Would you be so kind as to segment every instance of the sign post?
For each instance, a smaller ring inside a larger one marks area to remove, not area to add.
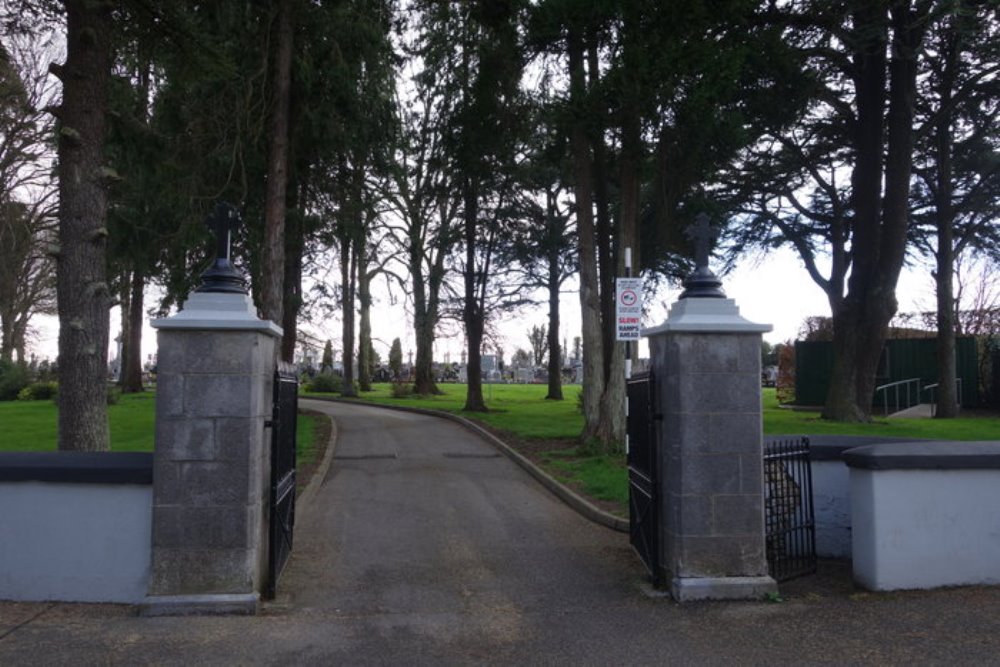
[[[626,247],[625,252],[625,277],[618,277],[616,283],[616,340],[625,342],[625,376],[626,384],[631,378],[632,358],[631,360],[632,341],[638,341],[640,337],[642,310],[642,278],[631,278],[632,260],[631,247]],[[629,414],[628,399],[626,398],[625,412],[627,420]],[[626,455],[629,450],[629,441],[626,433],[625,442]]]

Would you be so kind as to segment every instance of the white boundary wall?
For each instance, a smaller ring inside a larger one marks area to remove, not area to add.
[[[853,506],[853,567],[855,582],[871,590],[920,589],[963,584],[1000,584],[1000,470],[878,470],[850,469]]]
[[[148,484],[106,484],[27,481],[17,482],[4,481],[0,486],[0,599],[24,601],[57,600],[61,601],[138,603],[145,597],[150,575],[152,486]]]

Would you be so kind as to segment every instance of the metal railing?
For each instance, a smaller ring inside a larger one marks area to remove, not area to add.
[[[817,562],[812,481],[812,470],[809,458],[809,438],[768,438],[764,446],[764,472],[766,551],[769,574],[779,582],[816,571]]]
[[[931,406],[931,412],[932,416],[936,415],[937,404],[936,397],[936,390],[940,383],[934,383],[923,387],[922,392],[930,391],[930,398],[929,402]],[[956,396],[956,404],[960,408],[962,404],[962,378],[956,376],[956,385],[957,389]]]
[[[881,404],[885,415],[907,409],[918,404],[920,400],[921,378],[911,378],[881,385],[875,388],[876,406],[880,391],[882,399]],[[893,408],[890,412],[890,405],[889,398],[891,394],[893,400],[891,404]]]

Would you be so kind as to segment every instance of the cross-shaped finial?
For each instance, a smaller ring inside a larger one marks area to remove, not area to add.
[[[715,240],[718,236],[718,230],[712,228],[710,222],[710,218],[706,213],[702,212],[697,215],[693,224],[688,226],[685,230],[685,235],[695,243],[695,269],[707,268],[709,263],[711,242]]]
[[[684,231],[685,235],[695,243],[695,270],[684,283],[685,289],[679,298],[683,299],[692,298],[726,298],[721,288],[721,282],[712,272],[709,267],[710,250],[711,242],[718,237],[719,232],[711,227],[709,216],[703,212],[697,215],[693,224],[688,226]]]
[[[231,248],[232,232],[242,224],[238,213],[229,203],[219,201],[212,212],[204,222],[214,234],[216,238],[215,258],[212,264],[202,275],[202,285],[196,290],[200,292],[218,292],[246,294],[246,280],[231,264]]]
[[[239,214],[230,204],[220,201],[216,205],[214,210],[206,220],[206,224],[216,236],[216,259],[231,260],[231,241],[232,233],[240,224]]]

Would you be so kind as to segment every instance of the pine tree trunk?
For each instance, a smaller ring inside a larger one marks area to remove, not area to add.
[[[433,371],[433,347],[436,325],[436,313],[432,311],[431,304],[436,295],[430,293],[434,290],[433,274],[425,280],[423,266],[425,247],[417,231],[426,227],[422,224],[411,237],[410,246],[409,264],[412,283],[412,296],[414,308],[413,319],[416,349],[414,373],[414,392],[419,395],[429,395],[441,393],[434,382]]]
[[[559,300],[560,284],[560,250],[557,244],[550,238],[548,254],[548,267],[547,284],[549,300],[548,323],[548,392],[545,398],[551,400],[563,400],[562,383],[562,354],[559,341],[560,319],[560,305]],[[555,205],[554,198],[549,193],[547,205],[547,216],[550,227],[555,224]]]
[[[283,321],[283,281],[285,273],[285,251],[284,241],[286,208],[289,137],[289,108],[292,52],[293,47],[292,0],[279,0],[278,7],[272,100],[269,130],[269,148],[264,212],[265,224],[260,275],[261,289],[261,309],[264,317],[280,325]]]
[[[297,211],[296,188],[290,187],[289,210],[292,214],[286,218],[286,230],[284,238],[284,277],[282,283],[283,296],[282,321],[281,359],[288,363],[294,363],[298,336],[297,320],[302,304],[302,268],[304,245],[301,212]]]
[[[357,284],[358,288],[359,312],[358,370],[358,383],[360,392],[372,392],[371,382],[372,366],[371,310],[372,300],[370,287],[371,277],[369,270],[369,254],[366,243],[362,242],[358,252]]]
[[[487,412],[482,390],[481,350],[484,330],[484,314],[480,306],[477,290],[476,257],[476,248],[478,213],[478,196],[477,185],[469,175],[463,181],[464,231],[466,250],[466,265],[463,273],[464,283],[464,296],[463,319],[465,325],[468,344],[467,385],[467,396],[464,411]]]
[[[0,360],[11,362],[15,350],[14,333],[14,318],[6,315],[0,318]]]
[[[583,352],[583,379],[582,392],[585,423],[582,438],[586,441],[597,436],[600,417],[600,400],[604,390],[604,361],[600,311],[600,303],[592,196],[593,188],[589,137],[583,119],[578,112],[571,130],[571,149],[575,179],[575,193],[578,234],[579,270]],[[585,93],[584,57],[582,41],[577,33],[569,32],[568,47],[571,100],[579,110],[583,105],[582,99]]]
[[[67,20],[67,59],[61,73],[63,88],[58,168],[60,205],[59,216],[59,236],[60,252],[57,265],[57,295],[59,323],[59,391],[58,446],[60,450],[105,451],[109,449],[106,394],[110,296],[106,274],[106,222],[107,200],[102,174],[108,96],[111,68],[111,6],[106,3],[94,3],[83,0],[67,0],[65,4]]]
[[[123,393],[135,393],[144,391],[142,379],[142,332],[144,320],[144,297],[145,277],[139,269],[132,273],[128,309],[128,327],[122,331],[123,339],[121,374],[121,388]]]
[[[935,200],[937,235],[936,270],[935,276],[937,307],[937,362],[938,380],[935,417],[940,418],[953,418],[959,415],[959,398],[957,389],[956,336],[956,319],[953,283],[955,255],[954,228],[952,149],[952,102],[955,70],[958,63],[957,31],[952,23],[941,41],[941,49],[944,59],[938,87],[939,110],[935,131],[936,190]]]
[[[352,241],[346,234],[341,243],[342,310],[343,376],[342,396],[353,397],[357,395],[355,384],[353,357],[354,357],[354,298],[355,286],[354,277],[356,265],[355,256],[357,252],[352,252]]]

